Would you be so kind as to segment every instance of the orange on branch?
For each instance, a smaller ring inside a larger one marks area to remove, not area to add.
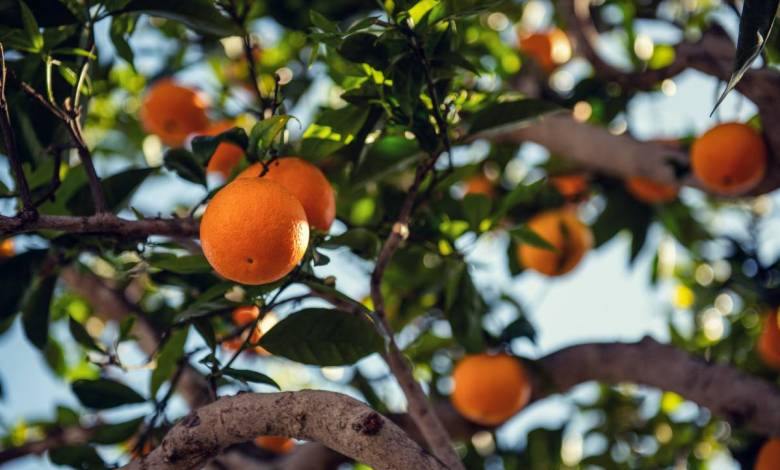
[[[478,175],[473,176],[466,181],[465,195],[474,194],[481,194],[491,198],[494,194],[495,190],[493,182],[481,173],[477,174]]]
[[[273,453],[280,454],[286,454],[292,451],[295,445],[295,442],[289,438],[278,436],[259,436],[254,441],[257,446]]]
[[[757,351],[764,363],[775,369],[780,370],[780,318],[777,311],[773,309],[765,315],[763,327],[757,345]]]
[[[171,79],[166,78],[158,81],[151,85],[145,96],[140,109],[140,120],[145,130],[158,136],[165,144],[175,147],[181,146],[189,135],[206,129],[209,123],[206,112],[207,106],[205,102],[195,90],[178,85]]]
[[[558,66],[567,62],[571,59],[572,53],[571,44],[565,32],[557,28],[553,28],[549,30],[528,34],[524,34],[518,30],[520,50],[535,61],[543,71],[550,73]]]
[[[255,321],[260,314],[259,308],[255,306],[239,306],[234,309],[231,315],[233,323],[239,327],[244,327]],[[261,339],[264,333],[270,329],[278,320],[274,312],[268,311],[252,331],[250,339],[249,345],[256,345]],[[222,347],[230,351],[237,351],[242,347],[249,332],[245,331],[238,337],[223,341]],[[246,350],[264,356],[271,355],[266,349],[260,346],[255,346]]]
[[[780,439],[776,438],[770,438],[764,443],[759,452],[754,466],[754,470],[775,470],[780,469]]]
[[[649,204],[667,203],[676,199],[678,194],[678,189],[674,186],[656,182],[647,178],[639,177],[628,177],[625,181],[625,186],[628,192],[633,195],[636,199]]]
[[[276,182],[283,186],[299,200],[305,211],[309,224],[316,229],[327,232],[335,218],[336,207],[334,190],[322,171],[314,165],[302,159],[295,157],[286,157],[278,159],[271,163],[268,171],[262,178]],[[239,174],[237,178],[257,178],[262,172],[263,168],[260,162],[252,165]]]
[[[550,184],[569,202],[577,202],[586,198],[589,187],[589,183],[587,175],[582,173],[572,173],[552,176],[549,177]]]
[[[459,413],[473,422],[488,426],[495,426],[501,424],[521,410],[530,401],[531,391],[531,384],[524,368],[518,360],[505,354],[494,355],[483,353],[464,357],[456,365],[453,372],[454,389],[451,398],[453,405]]]
[[[527,224],[529,228],[555,248],[555,251],[522,243],[518,245],[517,250],[518,262],[523,266],[548,276],[558,276],[570,272],[580,261],[593,244],[593,237],[590,229],[578,219],[573,209],[565,208],[544,212],[533,217]]]
[[[256,285],[274,282],[289,274],[304,256],[309,238],[309,228],[304,210],[297,198],[279,184],[265,178],[244,178],[232,182],[220,190],[209,203],[201,221],[200,234],[204,255],[216,272],[228,279],[245,284]]]
[[[0,259],[4,258],[8,258],[14,256],[15,252],[15,244],[12,238],[8,238],[1,241],[0,244]]]
[[[243,156],[244,152],[240,147],[232,143],[226,142],[222,142],[217,147],[214,153],[207,163],[207,173],[219,173],[224,179],[228,178]],[[198,135],[214,136],[222,133],[234,127],[234,124],[230,121],[222,121],[214,124]]]
[[[715,126],[695,140],[691,148],[690,160],[693,173],[709,191],[724,195],[737,195],[745,193],[756,186],[764,177],[767,164],[767,151],[765,143],[761,135],[750,127],[740,123],[727,123]]]

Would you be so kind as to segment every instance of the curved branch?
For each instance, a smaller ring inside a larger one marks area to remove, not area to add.
[[[138,220],[128,220],[109,213],[101,213],[95,215],[82,217],[76,216],[42,215],[33,220],[25,220],[20,217],[14,217],[0,216],[0,235],[7,235],[44,230],[49,230],[73,233],[101,233],[133,238],[144,238],[153,235],[196,237],[198,233],[198,223],[195,219],[183,218],[153,218]]]
[[[276,435],[319,442],[357,461],[363,462],[377,469],[424,469],[445,470],[445,466],[425,451],[392,422],[359,401],[337,392],[305,390],[298,392],[289,392],[262,394],[248,393],[227,397],[193,411],[182,420],[166,435],[161,445],[146,457],[132,462],[122,468],[129,470],[152,468],[159,470],[172,470],[196,468],[220,453],[226,446],[251,440],[260,435]]]
[[[597,381],[615,384],[625,382],[643,385],[674,392],[706,408],[735,425],[765,435],[780,435],[780,389],[764,380],[741,371],[727,364],[708,362],[670,345],[662,344],[651,338],[647,337],[637,343],[593,343],[576,345],[562,349],[540,359],[539,364],[546,377],[539,377],[533,400],[539,400],[553,393],[564,392],[579,384],[590,381]]]

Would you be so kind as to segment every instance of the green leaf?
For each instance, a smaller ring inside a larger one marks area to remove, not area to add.
[[[128,41],[130,35],[134,32],[137,19],[137,15],[126,14],[112,17],[109,33],[112,43],[118,55],[130,65],[134,70],[134,53]]]
[[[301,145],[301,153],[304,158],[311,160],[318,160],[334,153],[351,143],[367,119],[370,111],[370,107],[350,105],[339,109],[329,109],[322,112],[314,123],[309,126],[304,133]]]
[[[506,326],[500,335],[499,339],[505,342],[509,342],[518,338],[528,338],[531,342],[535,342],[536,338],[536,330],[525,315],[521,314],[519,318],[516,319]]]
[[[378,41],[379,37],[373,34],[365,32],[359,32],[350,35],[345,38],[338,50],[339,54],[348,60],[355,63],[367,63],[378,70],[383,70],[388,64],[388,52]]]
[[[341,234],[332,237],[320,245],[324,248],[330,248],[347,247],[355,254],[365,259],[373,259],[378,253],[381,247],[381,241],[377,234],[370,230],[362,228],[355,228]]]
[[[552,251],[559,251],[546,240],[526,225],[522,225],[510,229],[509,232],[518,242],[530,245],[535,247]]]
[[[211,271],[211,266],[203,255],[189,255],[177,257],[178,256],[168,253],[155,253],[149,260],[151,265],[154,267],[179,274],[183,274],[206,273]]]
[[[76,320],[71,315],[68,318],[70,335],[81,345],[89,349],[102,352],[103,350],[95,341],[86,330],[83,325]]]
[[[489,219],[491,207],[492,204],[490,198],[482,194],[467,194],[462,201],[462,207],[465,217],[472,229],[477,232],[481,232],[480,227],[483,221]]]
[[[461,261],[449,263],[446,271],[449,275],[446,281],[445,290],[445,300],[444,311],[450,323],[455,339],[470,353],[482,351],[484,347],[484,340],[482,326],[482,318],[487,312],[487,306],[474,285],[466,264]]]
[[[91,441],[92,443],[105,445],[118,444],[123,443],[135,435],[143,421],[143,417],[139,417],[128,421],[114,424],[102,424],[97,427]]]
[[[266,375],[256,371],[243,369],[226,368],[222,370],[223,374],[243,382],[259,383],[271,386],[279,390],[281,390],[280,386],[272,379]]]
[[[29,341],[38,348],[42,350],[46,347],[48,336],[51,302],[57,279],[57,275],[51,274],[44,277],[38,277],[27,292],[24,304],[22,308],[22,323],[25,334]]]
[[[333,33],[337,34],[341,32],[337,25],[326,18],[326,17],[314,10],[309,10],[309,17],[312,24],[316,27],[327,33]]]
[[[185,1],[175,0],[131,0],[123,10],[144,13],[169,19],[183,24],[201,33],[222,37],[241,34],[241,28],[219,10],[211,0],[189,0]]]
[[[234,127],[219,134],[212,136],[198,136],[192,139],[192,149],[196,159],[204,165],[210,160],[219,145],[224,142],[236,145],[242,149],[246,149],[250,140],[245,132],[242,128]]]
[[[563,111],[558,105],[546,101],[534,99],[521,99],[521,100],[493,103],[488,105],[470,118],[471,125],[469,129],[470,135],[511,125],[521,125],[537,119],[547,114],[554,112]]]
[[[264,157],[267,152],[271,147],[274,141],[280,133],[284,130],[287,123],[291,117],[287,115],[278,115],[257,122],[251,131],[247,148],[249,153],[257,159]]]
[[[417,25],[423,17],[426,14],[434,7],[440,3],[440,0],[420,0],[412,7],[408,10],[409,16],[412,20],[414,25]]]
[[[73,392],[84,406],[95,409],[108,409],[130,404],[135,404],[142,403],[146,401],[141,395],[131,388],[123,384],[107,378],[101,378],[93,380],[85,379],[76,380],[70,385]]]
[[[173,171],[185,180],[207,187],[207,181],[204,166],[200,164],[194,155],[186,149],[178,148],[174,148],[166,151],[164,155],[164,165],[166,169]]]
[[[730,91],[734,89],[755,60],[764,48],[774,26],[780,0],[745,0],[740,20],[738,40],[733,72],[726,87],[713,108],[712,115]]]
[[[30,42],[31,47],[34,52],[39,52],[43,49],[44,43],[44,39],[34,14],[23,0],[19,0],[19,4],[21,12],[22,20],[25,32]]]
[[[385,343],[372,324],[362,316],[341,311],[318,308],[312,308],[295,313],[285,318],[262,336],[259,345],[273,354],[306,364],[325,366],[349,365],[370,354],[382,350]]]
[[[39,27],[45,27],[60,26],[73,24],[78,21],[71,11],[67,8],[61,0],[34,0],[28,6]],[[8,26],[14,28],[25,28],[20,5],[22,3],[13,0],[0,1],[0,25]]]
[[[190,329],[186,327],[177,330],[168,338],[157,357],[156,367],[152,373],[150,384],[150,396],[155,397],[161,385],[173,375],[178,365],[178,362],[182,357],[184,353],[184,346]]]
[[[108,468],[103,461],[97,452],[94,447],[86,445],[68,445],[54,448],[48,450],[48,456],[52,463],[58,465],[69,466],[76,469],[83,470],[104,470]]]
[[[46,256],[48,250],[31,250],[1,261],[0,262],[0,305],[0,321],[11,318],[18,312],[25,293],[31,286],[33,274]]]
[[[131,333],[135,324],[136,317],[130,316],[123,319],[120,324],[119,337],[119,342],[124,341],[130,339]]]
[[[101,183],[109,210],[115,212],[125,205],[133,194],[149,175],[156,171],[152,168],[136,168],[123,171],[102,179]],[[89,215],[94,213],[94,206],[92,200],[91,192],[87,184],[83,184],[67,202],[66,207],[75,215]]]

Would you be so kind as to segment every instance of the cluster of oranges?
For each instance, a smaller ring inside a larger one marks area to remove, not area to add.
[[[216,194],[208,206],[201,222],[200,236],[205,256],[216,271],[227,279],[246,284],[257,285],[276,281],[287,275],[303,258],[308,244],[310,227],[327,232],[335,217],[335,198],[332,186],[322,172],[314,165],[296,157],[284,157],[266,165],[258,163],[250,166]],[[190,135],[216,135],[229,129],[234,124],[225,121],[209,123],[205,102],[196,91],[179,85],[168,79],[161,79],[149,88],[141,108],[141,120],[146,130],[159,136],[169,146],[182,146]],[[223,142],[218,146],[206,169],[227,179],[243,157],[243,150],[234,144]]]

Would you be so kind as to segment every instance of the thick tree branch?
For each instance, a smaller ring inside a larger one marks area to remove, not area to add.
[[[0,216],[0,235],[8,235],[45,230],[61,231],[71,233],[85,233],[115,235],[130,238],[145,238],[151,235],[194,237],[198,235],[198,223],[194,219],[186,218],[151,218],[140,220],[132,220],[124,219],[109,213],[102,213],[89,216],[75,216],[41,215],[35,220],[26,220],[20,217],[14,217]]]
[[[349,457],[378,469],[443,469],[447,468],[413,441],[396,425],[359,401],[335,392],[305,390],[298,392],[288,392],[264,394],[248,393],[224,398],[193,411],[174,427],[163,440],[162,444],[144,459],[135,460],[123,468],[130,470],[153,468],[159,470],[172,470],[197,468],[218,454],[227,446],[254,439],[258,435],[276,435],[319,442]]]
[[[687,399],[708,409],[714,414],[727,420],[735,426],[766,435],[780,436],[780,388],[726,364],[708,362],[670,345],[660,343],[651,338],[647,337],[637,343],[595,343],[576,345],[562,349],[540,359],[539,364],[546,377],[538,377],[533,400],[539,400],[553,393],[564,392],[579,384],[590,381],[597,381],[614,384],[624,382],[645,385],[662,390],[675,392]]]

